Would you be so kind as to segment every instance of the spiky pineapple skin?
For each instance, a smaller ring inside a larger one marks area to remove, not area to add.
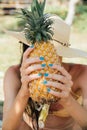
[[[41,78],[37,79],[33,81],[31,81],[31,83],[29,85],[30,97],[35,101],[41,103],[54,102],[58,99],[47,92],[47,86],[43,84],[43,82],[46,78],[45,76],[44,78],[44,73],[49,73],[53,74],[55,73],[59,73],[58,71],[53,69],[50,66],[49,68],[49,64],[57,64],[61,65],[62,58],[57,55],[56,50],[54,46],[50,41],[48,42],[43,42],[43,41],[40,43],[35,43],[34,47],[34,51],[32,53],[31,51],[30,57],[38,57],[36,56],[40,57],[42,56],[44,57],[44,61],[42,61],[42,64],[46,64],[46,65],[42,70],[38,70],[31,73],[33,74],[37,73],[36,74],[40,73],[42,74]],[[59,90],[50,86],[50,88],[54,90],[59,91]],[[55,80],[49,79],[53,81]],[[49,80],[48,78],[47,80]]]

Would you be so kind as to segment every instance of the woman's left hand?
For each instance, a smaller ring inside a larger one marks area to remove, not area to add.
[[[70,96],[71,88],[73,85],[72,78],[70,74],[66,71],[64,67],[61,67],[60,65],[52,64],[54,65],[50,68],[58,70],[61,74],[48,74],[46,75],[46,79],[48,79],[46,85],[47,87],[48,92],[53,95],[59,98],[60,98],[60,103],[62,101],[66,101]],[[52,89],[50,89],[50,86],[57,88],[62,91],[57,92],[59,91],[55,91]],[[51,81],[49,79],[52,79],[56,81]]]

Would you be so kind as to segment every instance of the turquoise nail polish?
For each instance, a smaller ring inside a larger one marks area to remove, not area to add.
[[[44,59],[44,57],[40,57],[40,60],[43,61]]]
[[[47,65],[45,64],[41,64],[42,67],[45,67]]]
[[[45,85],[46,83],[47,85],[47,80],[44,80],[42,83]]]
[[[47,92],[50,92],[52,90],[49,88],[47,88]]]
[[[38,73],[38,76],[42,76],[42,74],[40,73]]]
[[[49,64],[49,67],[52,67],[53,65],[54,64]]]
[[[34,45],[31,45],[30,48],[34,48]]]
[[[44,73],[44,75],[46,78],[49,74],[50,73]]]

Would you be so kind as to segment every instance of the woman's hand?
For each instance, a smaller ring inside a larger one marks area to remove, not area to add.
[[[26,92],[24,93],[29,95],[29,90],[28,92],[29,88],[28,90],[29,84],[32,80],[33,80],[37,79],[41,77],[40,74],[31,74],[32,72],[38,70],[43,69],[40,63],[43,59],[44,61],[44,58],[42,57],[29,57],[30,53],[34,50],[34,47],[31,47],[29,48],[25,51],[23,55],[23,59],[22,64],[20,69],[21,77],[21,83],[22,83],[21,87],[22,85],[21,89],[22,87],[25,91]],[[36,63],[38,64],[35,64]]]
[[[47,89],[49,93],[59,98],[60,98],[60,103],[63,101],[67,101],[68,98],[69,100],[71,89],[71,88],[73,85],[72,78],[70,74],[62,67],[60,65],[52,64],[54,65],[50,68],[58,70],[61,74],[46,74],[46,79],[48,79],[48,80],[46,84],[48,88]],[[62,90],[58,92],[51,89],[50,90],[50,86],[57,88],[60,90]],[[52,79],[56,81],[51,81],[49,79]]]

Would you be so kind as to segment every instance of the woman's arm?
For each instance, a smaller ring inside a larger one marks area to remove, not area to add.
[[[63,103],[64,106],[73,118],[76,120],[78,126],[78,124],[81,126],[82,130],[87,130],[87,66],[83,66],[85,67],[85,71],[81,77],[79,83],[79,85],[81,88],[83,99],[83,106],[79,105],[76,100],[71,97],[72,98],[68,98],[67,103],[66,101],[64,105]]]
[[[3,124],[2,129],[5,130],[17,130],[19,126],[20,128],[21,124],[24,128],[24,125],[29,128],[22,120],[22,115],[25,109],[29,95],[28,96],[28,92],[26,88],[24,90],[23,86],[18,93],[19,86],[20,84],[18,79],[17,76],[16,72],[14,71],[14,67],[10,67],[12,68],[9,68],[5,76],[4,83],[4,88],[5,98],[3,112]]]
[[[20,128],[22,128],[21,130],[24,128],[25,130],[30,129],[30,128],[26,126],[24,122],[22,120],[23,113],[27,104],[27,103],[29,96],[29,83],[33,80],[37,79],[41,77],[39,74],[32,74],[32,72],[39,69],[43,69],[40,63],[41,61],[42,60],[38,57],[29,58],[29,55],[31,51],[33,51],[34,48],[30,48],[32,47],[29,48],[24,52],[23,57],[22,66],[21,64],[20,72],[21,78],[18,77],[18,72],[12,67],[8,70],[5,76],[4,85],[5,100],[4,105],[4,109],[3,114],[4,112],[3,119],[3,130],[18,130],[16,129],[20,130]],[[22,124],[23,126],[23,127],[21,126]],[[33,64],[34,62],[34,66]],[[25,125],[25,129],[24,127]],[[38,64],[35,64],[36,63]]]
[[[61,92],[56,92],[50,89],[48,89],[48,92],[57,97],[60,98],[60,102],[61,104],[68,112],[73,118],[77,123],[78,124],[80,125],[83,130],[87,130],[87,111],[86,107],[83,107],[73,98],[70,92],[71,92],[71,88],[73,84],[72,83],[72,79],[69,73],[62,67],[58,65],[53,65],[52,67],[53,69],[57,69],[62,75],[54,74],[49,74],[47,78],[49,78],[59,81],[58,83],[54,82],[48,81],[46,85],[49,87],[50,85],[57,88],[61,90]],[[85,99],[87,99],[87,86],[86,84],[85,91]],[[87,105],[87,102],[85,102],[85,106]],[[85,77],[87,78],[87,76]],[[87,79],[86,80],[87,83]],[[84,83],[83,84],[84,86]]]
[[[74,119],[77,123],[78,124],[79,124],[82,129],[83,130],[87,130],[87,109],[83,107],[71,96],[70,96],[68,100],[66,102],[62,102],[62,104],[64,107],[68,112]]]

